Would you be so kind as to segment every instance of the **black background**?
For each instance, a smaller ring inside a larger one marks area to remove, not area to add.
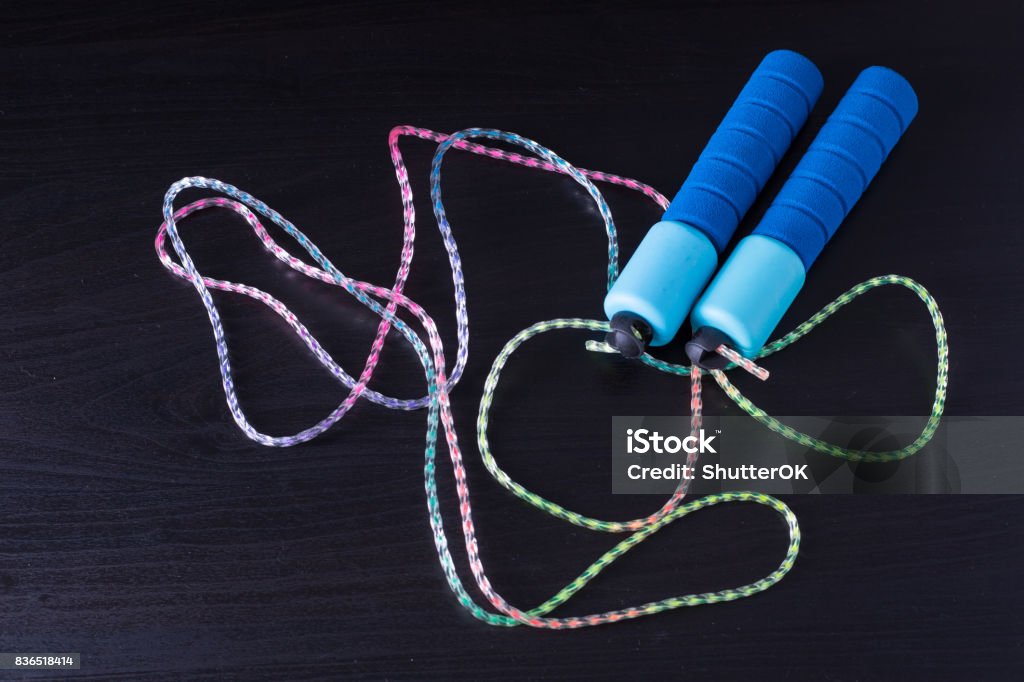
[[[1023,14],[1019,2],[689,3],[641,9],[629,3],[427,6],[410,3],[181,3],[6,6],[0,18],[0,298],[0,448],[0,650],[82,652],[81,679],[269,678],[507,679],[654,675],[773,679],[1008,678],[1022,667],[1022,499],[1003,497],[801,497],[788,500],[801,518],[805,541],[796,568],[781,584],[751,599],[569,633],[495,629],[473,620],[450,595],[434,554],[421,487],[424,413],[397,413],[364,403],[325,436],[295,449],[264,449],[241,436],[224,406],[210,330],[193,288],[163,272],[151,247],[166,186],[187,174],[217,177],[255,193],[294,221],[348,274],[385,285],[393,280],[401,242],[401,207],[385,141],[391,126],[411,123],[445,132],[477,125],[512,130],[542,142],[578,165],[634,176],[672,194],[758,59],[771,48],[796,48],[821,67],[827,87],[803,133],[738,234],[749,230],[849,83],[867,65],[884,64],[905,73],[920,95],[921,113],[814,269],[783,327],[791,327],[857,281],[893,271],[919,279],[938,297],[948,323],[951,353],[949,414],[1022,414],[1021,337],[1024,73]],[[600,316],[605,266],[602,226],[585,193],[570,180],[454,152],[445,161],[445,202],[464,258],[471,325],[470,364],[452,399],[468,460],[481,550],[494,583],[512,602],[529,607],[548,597],[614,541],[555,521],[511,497],[484,473],[472,441],[476,406],[489,363],[508,337],[532,322],[561,316]],[[686,413],[686,383],[612,357],[586,353],[582,332],[559,332],[530,343],[512,360],[495,404],[492,444],[512,478],[581,512],[620,520],[652,510],[658,499],[609,495],[610,415]],[[891,288],[871,293],[767,364],[774,374],[765,386],[737,377],[755,401],[773,414],[927,414],[934,378],[934,342],[925,308],[908,292]],[[562,613],[589,613],[671,595],[734,586],[769,572],[784,550],[784,529],[766,509],[728,506],[688,517],[639,548],[578,596]],[[244,407],[258,427],[275,434],[297,431],[324,416],[344,395],[266,307],[220,294]],[[290,272],[266,255],[234,214],[209,212],[182,225],[183,235],[203,272],[264,287],[293,307],[342,365],[356,372],[377,326],[374,317],[333,289]],[[416,194],[420,236],[408,293],[436,317],[451,353],[455,346],[450,280],[426,195],[431,144],[403,142]],[[425,391],[418,363],[406,344],[390,339],[374,387],[409,398]],[[660,213],[632,191],[607,188],[627,256]],[[716,388],[707,389],[708,413],[737,413]],[[453,489],[442,466],[442,499],[454,524]]]

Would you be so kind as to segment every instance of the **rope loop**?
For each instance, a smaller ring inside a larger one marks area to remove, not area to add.
[[[231,416],[247,437],[266,446],[289,447],[315,438],[343,418],[359,398],[399,411],[427,408],[424,477],[428,515],[441,567],[456,598],[474,617],[493,625],[569,629],[640,617],[676,608],[736,600],[762,592],[781,580],[793,566],[800,547],[800,529],[793,511],[777,498],[757,492],[727,492],[686,501],[689,483],[685,477],[671,497],[651,515],[626,521],[599,520],[574,512],[525,488],[498,466],[487,437],[491,409],[502,370],[516,348],[539,334],[562,329],[608,332],[608,322],[575,318],[558,319],[534,324],[512,337],[495,359],[484,386],[477,419],[477,442],[485,467],[497,482],[525,502],[559,519],[598,532],[629,533],[548,600],[526,611],[510,604],[490,583],[480,556],[472,514],[468,480],[451,410],[450,392],[462,377],[468,358],[469,328],[464,277],[457,244],[444,208],[441,189],[442,160],[452,147],[514,164],[572,177],[591,196],[604,224],[608,248],[607,287],[618,277],[618,238],[611,211],[594,182],[612,183],[641,193],[664,210],[669,200],[650,186],[630,178],[578,168],[533,140],[499,130],[472,128],[447,135],[422,128],[401,125],[391,130],[388,143],[403,206],[404,236],[399,266],[390,288],[346,277],[304,233],[261,200],[225,182],[201,177],[187,177],[170,186],[163,203],[164,221],[157,233],[154,248],[167,271],[193,285],[210,318],[225,396]],[[790,535],[785,555],[776,570],[741,587],[682,595],[627,608],[574,617],[549,616],[619,557],[664,527],[697,510],[729,502],[752,503],[768,507],[781,516]],[[270,254],[307,277],[338,287],[381,318],[359,376],[347,373],[282,301],[252,286],[201,275],[179,235],[178,222],[200,210],[223,207],[241,216]],[[319,362],[348,392],[340,404],[319,422],[293,435],[271,436],[252,426],[238,399],[226,337],[212,291],[240,294],[262,303],[279,315]],[[846,450],[793,430],[761,411],[729,381],[724,372],[738,365],[764,381],[768,371],[723,345],[717,351],[732,362],[725,370],[710,371],[719,386],[744,411],[776,433],[826,454],[864,461],[891,461],[913,455],[933,436],[944,407],[948,370],[948,350],[942,318],[934,299],[921,285],[905,277],[893,275],[871,279],[849,290],[789,334],[765,346],[758,359],[788,347],[856,297],[883,284],[899,284],[914,291],[928,307],[935,328],[939,359],[933,412],[919,438],[899,451],[881,453]],[[446,370],[445,348],[434,321],[421,306],[403,294],[413,260],[416,218],[410,179],[397,142],[406,135],[438,143],[431,165],[430,190],[432,208],[451,269],[458,346],[450,374]],[[392,327],[410,344],[423,366],[427,394],[417,398],[393,398],[368,387]],[[437,446],[441,429],[452,466],[459,506],[460,526],[471,576],[490,608],[481,605],[468,593],[451,555],[437,491]],[[702,422],[701,369],[668,363],[644,353],[641,362],[660,371],[690,377],[691,431],[697,434]],[[312,266],[277,243],[263,225],[260,215],[277,225],[317,263]],[[197,200],[175,210],[174,201],[181,192],[194,188],[210,190],[220,195]],[[473,142],[477,137],[524,148],[531,156]],[[400,308],[412,315],[422,328],[422,335],[397,316]],[[599,341],[587,340],[588,350],[608,352],[612,349]],[[168,239],[177,257],[177,263],[166,250]],[[696,453],[687,464],[695,465]]]

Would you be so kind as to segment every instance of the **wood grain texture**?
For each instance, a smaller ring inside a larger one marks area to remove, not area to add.
[[[610,676],[784,679],[1008,679],[1022,672],[1024,500],[1015,497],[793,498],[806,538],[796,570],[777,587],[753,599],[574,633],[496,630],[475,622],[453,601],[437,564],[426,518],[421,475],[424,413],[396,414],[364,403],[324,438],[287,451],[257,447],[240,436],[223,403],[210,331],[193,290],[164,273],[151,250],[164,190],[183,175],[208,175],[248,189],[294,220],[347,274],[390,283],[401,245],[401,208],[384,140],[393,124],[415,124],[446,131],[477,125],[513,130],[545,143],[575,163],[639,178],[672,193],[754,64],[767,50],[787,46],[811,56],[826,76],[826,91],[794,148],[803,149],[858,71],[873,62],[900,69],[919,91],[921,114],[815,268],[784,325],[794,325],[853,283],[892,271],[917,278],[938,297],[948,322],[952,357],[949,412],[963,416],[1024,413],[1024,365],[1012,362],[1022,336],[1024,171],[1022,14],[1019,3],[679,3],[641,10],[628,3],[537,3],[497,10],[486,3],[449,6],[172,1],[152,5],[27,3],[0,15],[0,300],[4,314],[0,330],[0,650],[81,651],[85,665],[74,679],[593,679]],[[605,247],[599,219],[573,181],[453,153],[446,161],[445,201],[464,257],[472,330],[471,361],[453,400],[462,440],[470,445],[479,391],[492,358],[511,334],[541,318],[600,315]],[[573,508],[612,519],[640,514],[656,500],[611,497],[605,457],[610,414],[661,414],[687,410],[685,383],[582,351],[583,336],[567,331],[532,343],[512,361],[496,403],[492,443],[510,475]],[[935,369],[928,317],[909,293],[879,290],[771,362],[772,380],[749,393],[768,412],[788,414],[924,414]],[[673,594],[734,585],[769,571],[783,550],[784,532],[763,509],[719,509],[688,518],[637,550],[574,600],[573,613],[607,609]],[[467,453],[482,551],[496,585],[518,604],[535,604],[557,589],[612,541],[552,521],[494,486],[470,446]],[[258,426],[274,433],[292,432],[323,416],[344,395],[264,307],[220,295],[243,403]],[[359,367],[377,323],[357,306],[270,261],[233,215],[210,214],[182,227],[201,269],[267,289],[296,310],[344,367]],[[431,311],[454,349],[451,288],[426,193],[431,145],[405,143],[422,225],[408,294]],[[414,354],[397,341],[388,343],[376,388],[407,397],[424,392]],[[608,189],[628,255],[658,212],[631,192]],[[740,231],[754,224],[798,156],[791,153]],[[708,412],[736,412],[717,390],[707,391]],[[442,499],[453,500],[452,482],[443,477]]]

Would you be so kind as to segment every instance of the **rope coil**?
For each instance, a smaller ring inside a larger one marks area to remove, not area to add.
[[[464,279],[457,245],[444,209],[441,190],[442,159],[452,147],[519,165],[570,176],[590,194],[605,224],[608,246],[607,287],[618,277],[618,241],[612,213],[594,182],[605,182],[638,191],[664,209],[670,202],[650,186],[629,178],[574,167],[552,151],[527,138],[497,130],[472,128],[449,135],[402,125],[390,131],[389,146],[403,205],[404,235],[400,265],[390,289],[347,277],[293,224],[257,198],[225,182],[199,177],[184,178],[170,186],[163,203],[163,220],[154,244],[160,261],[172,274],[193,284],[211,321],[226,401],[233,419],[246,436],[263,445],[285,447],[308,441],[332,427],[361,398],[398,411],[428,408],[424,472],[428,514],[441,567],[457,599],[473,616],[492,625],[568,629],[614,622],[677,608],[735,600],[764,591],[782,579],[793,566],[799,550],[800,532],[796,517],[782,501],[758,492],[727,492],[685,502],[689,482],[686,478],[660,509],[647,517],[621,522],[593,519],[565,508],[534,493],[512,479],[497,464],[487,438],[489,412],[504,364],[520,345],[539,334],[558,329],[608,332],[608,322],[573,318],[536,323],[513,337],[496,357],[484,386],[477,422],[477,443],[486,468],[499,484],[528,503],[560,519],[591,530],[631,534],[593,562],[581,574],[541,605],[524,611],[510,604],[489,582],[479,553],[465,468],[448,397],[462,375],[468,358],[469,329]],[[551,617],[546,615],[566,602],[611,563],[661,528],[699,509],[727,502],[749,502],[769,507],[782,516],[790,533],[786,553],[778,567],[765,577],[737,588],[674,597],[633,607],[576,617]],[[248,285],[202,276],[178,233],[177,222],[196,212],[213,207],[227,208],[242,216],[270,254],[304,275],[340,287],[382,319],[357,379],[342,369],[295,315],[272,295]],[[316,424],[295,434],[271,437],[252,426],[239,402],[234,383],[227,342],[212,290],[241,294],[265,304],[284,319],[313,355],[349,392],[339,405]],[[432,207],[452,271],[458,346],[450,375],[447,371],[443,344],[433,319],[403,292],[412,265],[416,218],[409,176],[397,143],[402,136],[412,136],[438,143],[429,174]],[[757,358],[765,357],[790,345],[859,295],[884,284],[898,284],[913,290],[927,305],[935,328],[939,360],[933,412],[919,438],[899,451],[879,453],[843,449],[792,429],[763,412],[730,383],[724,372],[739,364],[763,380],[768,373],[726,347],[718,350],[734,364],[711,372],[717,383],[740,408],[778,434],[825,454],[861,461],[891,461],[912,455],[931,439],[942,415],[948,374],[948,350],[942,317],[932,296],[920,285],[905,277],[889,274],[857,285],[784,337],[767,345]],[[398,399],[368,388],[386,339],[393,327],[409,342],[423,366],[428,394],[416,399]],[[477,603],[464,586],[451,555],[438,500],[436,477],[437,439],[442,427],[456,483],[462,534],[475,584],[494,612]],[[699,432],[702,416],[701,369],[661,361],[645,353],[639,360],[659,371],[690,377],[692,433]],[[320,266],[309,265],[280,246],[265,229],[257,213],[283,228]],[[227,197],[204,198],[174,210],[175,197],[188,188],[210,189]],[[471,142],[474,137],[496,140],[524,148],[536,156],[528,156]],[[422,327],[427,341],[396,315],[399,306],[413,315]],[[591,340],[585,345],[591,350],[608,352],[603,343]],[[165,247],[168,238],[179,260],[176,264]]]

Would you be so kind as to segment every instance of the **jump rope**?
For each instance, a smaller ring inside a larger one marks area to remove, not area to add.
[[[793,568],[801,538],[796,516],[781,500],[759,492],[723,492],[684,502],[690,481],[684,478],[668,501],[649,516],[626,521],[605,521],[574,512],[525,488],[500,468],[488,441],[489,413],[503,368],[517,348],[542,333],[566,328],[606,334],[604,341],[587,340],[586,349],[623,354],[659,371],[690,378],[692,436],[702,427],[702,376],[705,371],[742,410],[773,431],[812,450],[852,461],[896,461],[915,454],[932,438],[942,416],[948,375],[948,345],[939,305],[921,284],[900,275],[877,276],[853,287],[788,334],[764,344],[802,286],[804,274],[865,188],[916,112],[917,102],[910,85],[895,72],[875,66],[864,71],[841,101],[751,236],[742,240],[708,287],[720,253],[807,117],[822,88],[821,76],[809,60],[793,52],[775,51],[764,59],[708,144],[673,203],[647,184],[629,178],[575,167],[544,146],[513,133],[472,127],[449,135],[404,125],[390,131],[389,146],[404,209],[404,237],[399,269],[390,288],[346,277],[296,226],[260,200],[230,184],[202,177],[186,177],[168,188],[155,244],[159,260],[172,274],[193,284],[210,318],[228,410],[246,436],[262,445],[287,447],[313,439],[339,421],[360,398],[398,411],[427,408],[424,473],[428,515],[441,567],[456,598],[473,616],[491,625],[567,629],[617,622],[682,607],[738,600],[762,592],[781,580]],[[544,603],[526,610],[512,605],[490,584],[478,549],[467,478],[449,398],[468,361],[469,329],[463,271],[457,245],[441,199],[442,158],[452,148],[571,177],[590,194],[604,222],[608,245],[606,320],[563,318],[536,323],[516,334],[496,356],[484,385],[477,421],[477,443],[486,469],[498,483],[529,504],[567,522],[595,531],[629,534]],[[730,382],[725,372],[739,366],[763,380],[768,372],[753,362],[793,344],[853,299],[890,283],[910,289],[926,304],[934,327],[938,356],[936,387],[931,413],[919,437],[899,450],[879,452],[843,448],[792,429],[761,410]],[[627,608],[574,617],[549,616],[618,558],[668,524],[695,511],[731,501],[765,505],[784,517],[790,535],[785,555],[776,569],[759,580],[731,589],[672,597]],[[382,319],[358,379],[347,373],[282,301],[253,286],[202,276],[183,244],[176,223],[201,210],[217,207],[238,212],[270,253],[303,275],[341,288]],[[349,391],[342,403],[318,423],[293,435],[271,437],[250,424],[236,394],[226,336],[211,290],[240,294],[261,302],[278,314],[323,366]],[[410,180],[398,143],[404,135],[439,143],[431,164],[430,189],[433,211],[449,261],[453,280],[458,348],[450,375],[437,326],[423,308],[403,294],[413,259],[416,217]],[[617,233],[612,214],[595,182],[614,184],[638,191],[666,210],[663,220],[652,228],[620,276]],[[386,338],[393,327],[409,342],[424,368],[428,395],[414,399],[398,399],[368,388]],[[437,491],[437,441],[441,428],[452,465],[465,550],[475,585],[494,611],[476,602],[464,585],[452,558]],[[686,346],[693,365],[672,364],[649,355],[646,346],[669,343],[690,313],[694,337]],[[310,265],[276,243],[257,215],[279,225],[320,267]],[[226,196],[200,199],[174,210],[176,196],[190,187],[211,190]],[[533,157],[472,142],[481,138],[524,148]],[[401,307],[417,319],[425,333],[426,341],[396,314]],[[168,236],[180,263],[173,261],[164,244]]]

